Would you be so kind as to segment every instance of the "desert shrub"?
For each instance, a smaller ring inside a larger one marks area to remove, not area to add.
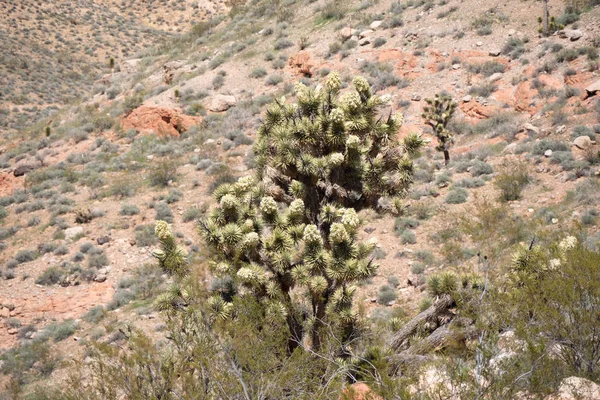
[[[600,214],[597,209],[587,209],[581,216],[581,223],[584,225],[594,225],[596,222],[597,218]]]
[[[468,198],[469,195],[467,190],[461,187],[452,187],[450,191],[448,193],[445,199],[445,202],[449,204],[461,204],[466,202]]]
[[[377,37],[373,42],[373,47],[378,48],[376,47],[380,47],[387,43],[386,39],[381,37]]]
[[[397,217],[394,226],[394,231],[397,236],[403,233],[404,230],[409,229],[414,229],[418,227],[419,225],[419,221],[413,218],[409,217]]]
[[[163,202],[160,202],[155,205],[155,219],[165,221],[171,223],[173,222],[173,214],[171,210],[167,204]]]
[[[530,179],[528,172],[528,167],[525,162],[511,163],[506,163],[501,166],[494,180],[494,184],[500,191],[500,201],[510,201],[519,200],[521,197],[521,193],[525,186],[529,183]]]
[[[573,130],[571,136],[572,140],[580,136],[588,136],[590,139],[595,140],[595,134],[593,130],[588,127],[584,125],[578,125],[573,128]]]
[[[98,269],[109,264],[109,262],[108,258],[104,252],[102,252],[98,254],[92,254],[88,256],[87,267],[91,269],[94,268]]]
[[[469,94],[474,96],[486,98],[490,96],[497,88],[493,83],[486,82],[478,86],[472,86],[469,90]]]
[[[136,245],[140,247],[146,247],[155,245],[158,241],[154,233],[154,224],[147,224],[145,225],[140,225],[136,226],[135,231],[135,235]]]
[[[36,284],[47,286],[58,284],[62,280],[64,276],[64,272],[61,268],[57,267],[50,267],[43,272],[35,281]]]
[[[392,286],[386,285],[382,285],[384,286],[381,286],[378,292],[377,299],[378,304],[385,305],[389,304],[397,299],[397,294],[395,290]]]
[[[87,254],[88,252],[93,253],[93,251],[92,251],[95,247],[93,243],[91,242],[86,242],[82,244],[81,243],[79,250],[82,253]]]
[[[265,68],[261,67],[256,67],[258,68],[253,69],[249,76],[256,79],[265,77],[267,74],[267,72]]]
[[[388,275],[387,281],[388,279],[388,283],[391,287],[395,288],[399,286],[400,282],[397,276],[393,275],[389,276]]]
[[[64,340],[73,335],[77,329],[77,326],[75,321],[71,319],[64,321],[60,323],[56,323],[48,325],[40,334],[41,337],[52,338],[54,342],[59,342]]]
[[[215,76],[212,81],[212,86],[214,90],[218,90],[219,89],[224,85],[225,79],[223,75],[218,74],[218,75]]]
[[[265,83],[270,86],[275,86],[281,83],[283,80],[282,76],[277,74],[271,74],[265,81]]]
[[[525,43],[520,38],[514,37],[510,37],[506,42],[503,48],[502,53],[509,56],[513,59],[518,59],[521,55],[525,53],[525,46],[524,48]]]
[[[171,204],[180,201],[183,197],[183,192],[177,189],[169,189],[169,190],[164,200],[167,204]]]
[[[83,320],[90,323],[95,324],[96,324],[102,320],[105,316],[106,312],[104,307],[100,305],[92,307],[83,317]]]
[[[578,51],[575,49],[569,48],[567,49],[563,49],[556,54],[556,61],[560,63],[565,61],[569,62],[575,60],[579,55]]]
[[[56,366],[57,360],[53,352],[50,351],[50,346],[46,343],[39,340],[25,343],[22,345],[11,348],[0,355],[0,359],[2,363],[0,370],[3,374],[8,375],[19,384],[23,384],[36,378],[36,376],[46,377],[50,375]]]
[[[569,150],[568,146],[564,143],[547,139],[543,139],[535,142],[530,152],[535,155],[542,155],[548,150],[552,150],[553,152],[562,151],[567,151]]]
[[[468,179],[470,178],[465,178],[454,183],[455,186],[459,187],[470,188],[474,188],[481,187],[485,185],[485,181],[480,178],[476,178]]]
[[[177,178],[177,164],[175,161],[168,158],[166,158],[156,162],[151,168],[149,176],[149,181],[152,186],[157,186],[166,187],[171,181],[175,181]]]
[[[274,47],[275,50],[282,50],[293,46],[293,42],[290,40],[286,38],[280,38],[275,42]]]
[[[436,185],[441,186],[446,185],[450,183],[452,183],[452,178],[450,173],[445,171],[436,175],[435,182]]]
[[[470,167],[470,172],[473,177],[477,177],[478,176],[491,174],[493,173],[493,169],[491,165],[483,161],[477,159],[472,162],[472,163]]]
[[[14,258],[19,264],[20,264],[33,261],[39,256],[39,252],[32,250],[24,249],[19,251],[18,251]]]
[[[198,219],[204,214],[202,210],[200,208],[196,207],[191,207],[186,210],[182,216],[183,221],[186,222],[194,221]]]
[[[69,253],[69,249],[68,247],[64,245],[61,245],[55,249],[53,253],[56,255],[65,255]]]
[[[400,235],[400,239],[402,244],[415,244],[417,241],[416,235],[413,230],[408,230],[408,229],[403,231]]]
[[[119,214],[123,216],[130,216],[139,214],[140,212],[139,208],[135,205],[131,204],[123,204],[121,207]]]

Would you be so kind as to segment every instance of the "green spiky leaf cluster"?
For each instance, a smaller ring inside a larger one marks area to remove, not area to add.
[[[351,207],[358,211],[367,207],[376,207],[381,198],[403,196],[413,180],[413,167],[411,156],[419,152],[424,142],[418,135],[410,134],[401,141],[395,137],[404,120],[401,114],[393,115],[388,106],[389,96],[375,96],[364,77],[354,77],[352,90],[340,95],[341,82],[337,74],[333,72],[322,87],[311,89],[300,83],[296,85],[297,103],[290,104],[281,99],[274,102],[266,112],[264,124],[260,127],[254,149],[256,156],[258,179],[270,181],[275,187],[277,199],[288,203],[295,198],[303,200],[310,216],[314,218],[325,203],[334,203],[343,207]]]
[[[223,185],[214,192],[218,205],[200,226],[205,243],[213,250],[212,270],[217,277],[232,279],[236,296],[253,296],[262,301],[267,318],[286,322],[292,336],[297,343],[309,341],[315,347],[319,346],[320,332],[326,326],[338,326],[349,338],[357,321],[353,300],[357,283],[374,275],[377,267],[369,255],[375,247],[375,242],[360,243],[357,239],[360,222],[357,212],[364,208],[401,209],[400,201],[414,179],[412,157],[420,151],[423,142],[418,135],[409,135],[400,143],[395,137],[402,123],[402,115],[393,116],[389,109],[380,115],[379,109],[387,104],[388,99],[373,94],[366,80],[361,77],[353,79],[353,90],[340,94],[341,82],[336,73],[330,75],[323,86],[313,90],[301,84],[296,85],[297,103],[287,104],[284,99],[277,100],[268,108],[254,147],[257,163],[257,176],[240,178],[236,183]],[[226,309],[229,299],[220,292],[215,292],[212,302],[223,317],[234,316],[236,310]]]
[[[215,193],[219,205],[201,225],[201,232],[205,241],[213,251],[212,268],[214,274],[221,277],[229,277],[237,287],[235,291],[239,296],[249,295],[259,298],[269,318],[290,322],[290,328],[312,340],[315,327],[325,321],[335,321],[345,325],[352,325],[356,320],[355,312],[352,308],[352,298],[358,282],[374,275],[376,266],[369,257],[376,244],[375,242],[359,243],[357,237],[360,221],[354,209],[328,204],[323,207],[318,217],[318,225],[311,222],[302,199],[296,198],[289,204],[278,202],[272,197],[265,194],[267,186],[251,177],[243,177],[235,183],[221,186]],[[217,292],[211,302],[215,310],[225,317],[230,315],[223,293]]]
[[[165,271],[173,275],[183,276],[187,272],[188,262],[186,253],[176,242],[175,237],[167,222],[163,221],[157,221],[155,228],[155,235],[158,236],[160,248],[152,250],[152,254],[159,262],[160,267]]]
[[[444,94],[436,94],[434,99],[425,99],[428,106],[424,107],[424,111],[422,117],[427,125],[431,126],[434,134],[438,140],[437,151],[444,152],[447,164],[449,159],[448,152],[454,140],[454,133],[450,131],[447,127],[457,107],[457,103],[452,100],[451,96]]]

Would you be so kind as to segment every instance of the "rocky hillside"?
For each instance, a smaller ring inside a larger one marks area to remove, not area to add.
[[[119,62],[143,53],[152,47],[188,30],[195,24],[227,11],[225,5],[204,1],[103,1],[58,1],[46,2],[11,0],[0,3],[0,35],[3,45],[3,51],[0,57],[0,133],[24,129],[39,119],[53,114],[62,107],[88,95],[91,89],[94,93],[106,92],[111,97],[119,91],[118,87],[106,86],[100,78],[114,70],[119,71]]]
[[[435,301],[425,290],[428,276],[444,271],[481,272],[481,257],[490,257],[497,266],[510,259],[516,245],[531,241],[535,232],[563,232],[580,229],[589,247],[597,249],[600,239],[597,198],[600,191],[600,63],[600,6],[565,11],[564,1],[550,0],[550,12],[564,28],[545,35],[539,33],[543,2],[517,1],[434,0],[340,2],[325,0],[250,1],[247,5],[183,0],[147,1],[91,1],[77,2],[8,1],[0,3],[0,32],[5,48],[0,60],[0,309],[1,384],[16,380],[29,392],[39,380],[60,381],[67,375],[58,360],[81,357],[85,347],[71,344],[95,340],[116,343],[123,339],[123,326],[141,326],[158,337],[166,327],[151,303],[171,279],[156,267],[149,250],[158,243],[153,232],[155,220],[169,221],[197,269],[206,269],[205,251],[195,221],[215,205],[211,195],[218,185],[251,173],[255,163],[251,146],[268,103],[279,97],[293,98],[296,81],[316,88],[331,71],[339,71],[345,89],[356,75],[364,75],[377,93],[391,96],[385,114],[401,111],[405,117],[400,136],[415,132],[428,139],[428,147],[416,161],[415,182],[405,202],[405,214],[396,218],[364,212],[361,239],[376,238],[379,244],[375,256],[380,266],[377,276],[360,285],[360,299],[373,323],[414,316]],[[448,128],[456,135],[446,167],[434,136],[421,115],[428,97],[446,91],[459,105]]]

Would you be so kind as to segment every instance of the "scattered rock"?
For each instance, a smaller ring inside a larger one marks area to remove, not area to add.
[[[14,328],[10,328],[12,329],[8,329],[7,333],[10,335],[16,335],[18,332],[18,330]]]
[[[497,49],[495,49],[488,52],[489,56],[496,57],[500,56],[501,52],[501,50]]]
[[[583,150],[587,149],[593,144],[591,139],[587,136],[579,136],[573,141],[573,145],[574,145],[578,148]]]
[[[37,166],[28,164],[24,164],[24,165],[17,166],[13,172],[14,177],[19,177],[24,175],[37,168]]]
[[[478,41],[477,40],[476,45],[479,47],[483,46],[483,42],[482,41]]]
[[[583,32],[580,30],[574,30],[566,29],[558,32],[559,37],[566,39],[568,39],[571,41],[576,41],[583,37]]]
[[[510,29],[508,32],[508,36],[514,36],[516,33],[517,32],[513,29]]]
[[[505,154],[514,154],[516,153],[517,143],[510,143],[504,148],[502,152]]]
[[[161,136],[179,136],[180,132],[187,131],[192,125],[197,125],[201,122],[201,118],[185,115],[180,110],[160,107],[141,106],[134,110],[122,120],[121,125],[124,131],[133,129],[146,134],[154,133]]]
[[[340,38],[342,41],[346,41],[351,38],[354,34],[354,30],[352,28],[348,27],[343,27],[339,33],[340,37]]]
[[[536,134],[536,135],[540,133],[540,129],[537,127],[529,123],[525,123],[522,127],[525,131],[532,132]]]
[[[222,112],[226,111],[237,103],[236,98],[232,95],[224,95],[220,94],[213,97],[209,110],[215,112]]]
[[[463,100],[463,102],[467,103],[471,101],[472,100],[472,96],[471,95],[468,95],[464,96],[462,100]]]
[[[503,75],[502,73],[498,72],[493,74],[488,78],[489,82],[495,82],[501,79]]]
[[[452,67],[452,69],[457,70],[461,68],[461,65],[459,64],[453,64]]]
[[[119,65],[121,71],[127,74],[132,74],[136,72],[139,64],[142,59],[141,58],[137,58],[135,59],[131,59],[122,61]]]
[[[545,157],[551,157],[553,153],[554,152],[550,149],[549,149],[545,151],[544,154]]]
[[[421,96],[417,94],[413,94],[411,98],[411,101],[415,101],[416,102],[421,101]]]
[[[365,229],[364,227],[364,232],[368,233],[369,234],[375,231],[376,229],[373,227],[366,227]]]
[[[552,218],[551,222],[552,224],[556,224],[558,223],[558,219],[556,218]]]
[[[74,226],[76,227],[67,228],[64,232],[66,241],[67,240],[71,240],[78,236],[83,235],[84,231],[83,227],[79,226]]]
[[[561,134],[565,132],[566,132],[567,129],[565,125],[561,125],[556,128],[556,134]]]
[[[358,43],[360,46],[364,46],[369,44],[371,43],[369,39],[367,38],[362,38],[364,39],[360,39]]]
[[[173,80],[175,76],[175,72],[182,67],[183,67],[184,63],[181,61],[171,61],[163,65],[163,80],[165,84],[170,84]]]
[[[107,243],[111,240],[109,236],[104,236],[97,238],[97,240],[96,240],[99,245],[103,245]]]
[[[10,310],[8,308],[4,307],[0,308],[0,318],[9,318],[10,316]]]
[[[374,30],[379,28],[382,25],[383,21],[373,21],[370,25],[370,29]]]
[[[570,377],[563,380],[560,385],[557,394],[547,397],[546,400],[592,400],[600,398],[600,386],[592,381],[579,377]]]
[[[373,32],[374,34],[374,30],[370,29],[362,31],[359,34],[359,38],[361,39],[371,35]]]
[[[598,80],[593,83],[589,85],[585,88],[587,96],[587,97],[591,97],[599,93],[600,91],[600,80]]]

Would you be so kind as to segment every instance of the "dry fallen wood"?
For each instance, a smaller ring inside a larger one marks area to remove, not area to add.
[[[440,298],[430,307],[416,316],[405,324],[392,338],[390,347],[397,352],[406,348],[408,344],[408,339],[415,334],[416,331],[425,323],[434,321],[441,314],[447,311],[454,303],[454,301],[450,295],[445,295]]]

